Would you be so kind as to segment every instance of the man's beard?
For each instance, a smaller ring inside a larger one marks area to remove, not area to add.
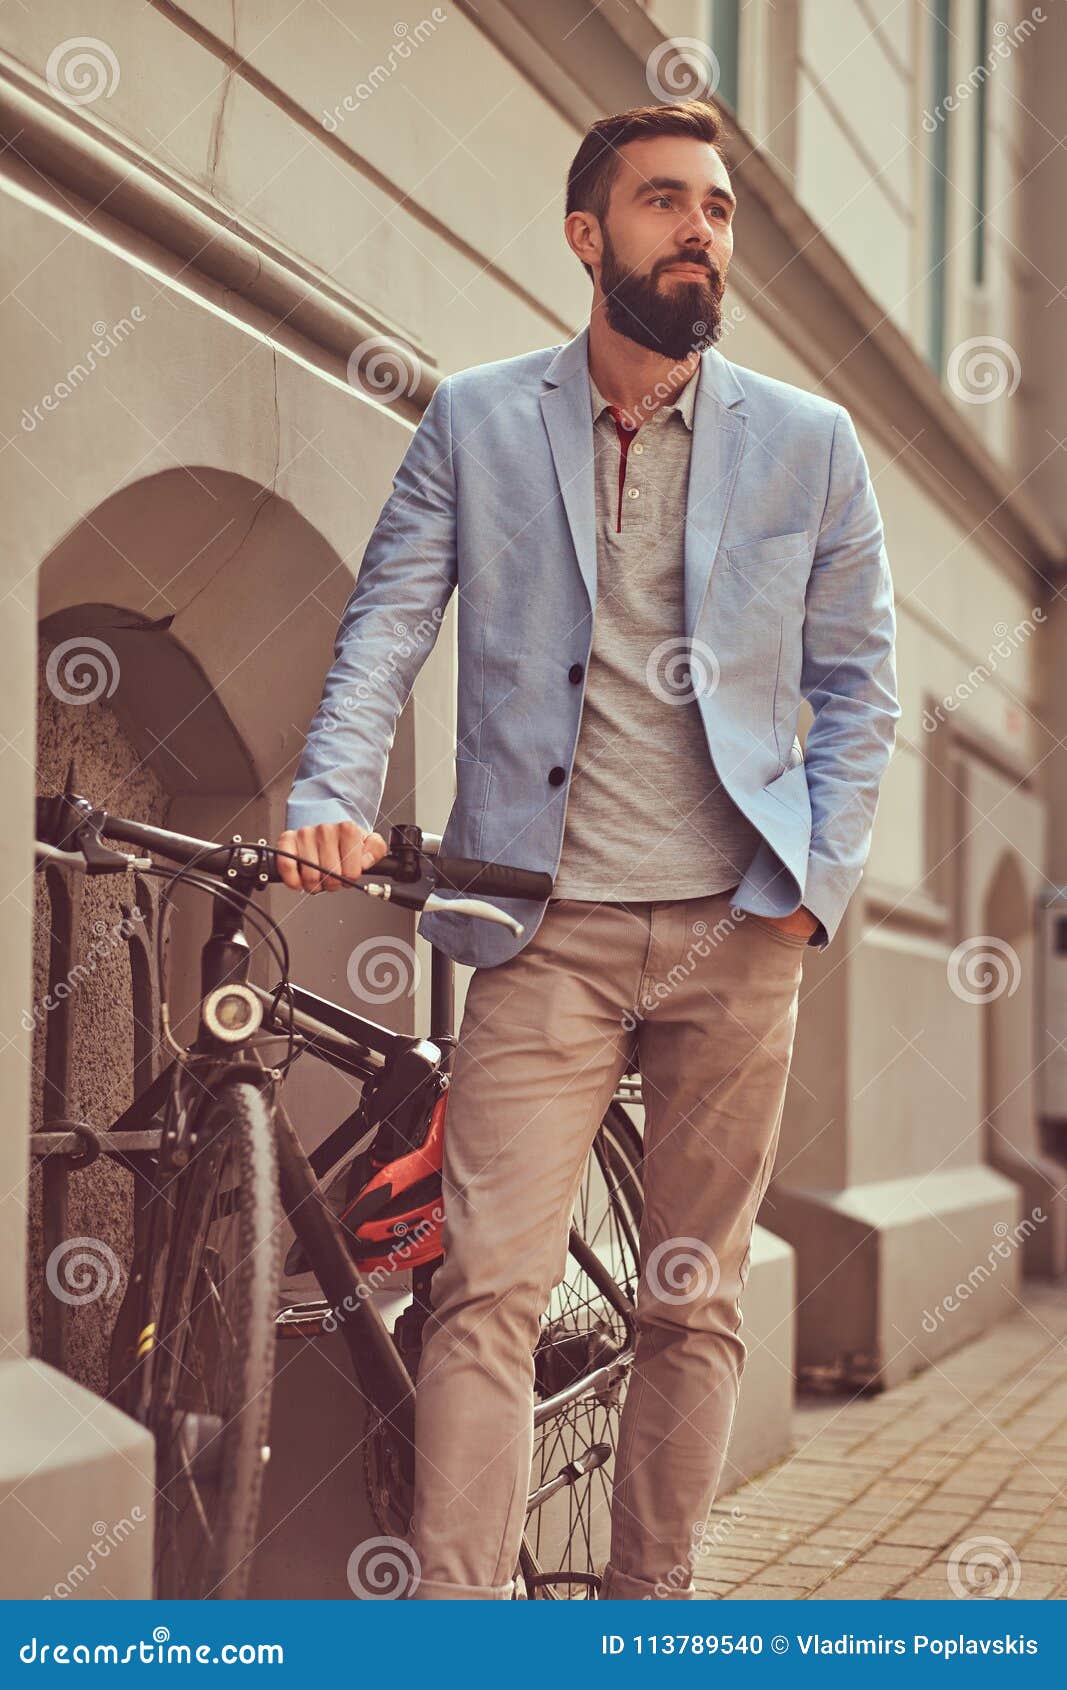
[[[710,266],[706,281],[679,279],[664,286],[660,279],[668,265],[681,262],[677,257],[663,259],[647,274],[628,273],[619,263],[610,237],[605,230],[601,282],[609,325],[617,333],[664,357],[680,360],[718,340],[722,332],[722,299],[725,287],[719,272]]]

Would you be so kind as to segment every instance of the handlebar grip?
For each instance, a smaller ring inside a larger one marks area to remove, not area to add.
[[[501,897],[535,901],[546,901],[552,894],[553,880],[549,874],[508,865],[461,858],[437,856],[434,862],[434,878],[438,887],[490,897]]]

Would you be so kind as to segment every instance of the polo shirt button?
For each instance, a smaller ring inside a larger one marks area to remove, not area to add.
[[[566,773],[565,769],[559,766],[555,766],[550,771],[548,777],[549,783],[554,786],[559,786],[563,784],[566,779]]]
[[[570,668],[568,674],[568,679],[572,684],[576,684],[581,681],[583,674],[583,666],[579,663],[574,663]]]
[[[632,487],[627,490],[626,496],[631,499],[637,499],[640,495],[639,489],[635,487]]]

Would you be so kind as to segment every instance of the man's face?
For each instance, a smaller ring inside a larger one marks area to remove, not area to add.
[[[727,171],[716,151],[708,143],[670,136],[630,143],[620,150],[619,168],[602,228],[602,253],[599,280],[609,324],[618,333],[663,356],[679,360],[720,337],[726,273],[733,248],[734,200]]]

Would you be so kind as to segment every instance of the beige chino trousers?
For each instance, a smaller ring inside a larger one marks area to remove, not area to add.
[[[614,1471],[609,1559],[603,1571],[601,1598],[692,1597],[692,1548],[717,1493],[746,1357],[740,1303],[749,1268],[752,1229],[775,1163],[807,941],[733,908],[726,892],[690,899],[627,904],[553,900],[532,940],[503,965],[476,970],[469,987],[454,1063],[445,1136],[443,1259],[434,1276],[416,1392],[416,1460],[412,1544],[419,1565],[415,1599],[508,1599],[513,1593],[533,1459],[534,1350],[552,1291],[564,1276],[572,1210],[592,1142],[637,1042],[645,1112],[637,1352],[622,1411]],[[697,1261],[691,1289],[677,1270]]]

